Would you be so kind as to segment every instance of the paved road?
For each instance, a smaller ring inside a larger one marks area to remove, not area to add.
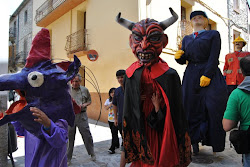
[[[92,133],[95,149],[97,160],[94,162],[90,160],[90,156],[87,153],[79,132],[77,131],[74,151],[72,161],[70,167],[118,167],[120,160],[120,150],[116,148],[116,153],[111,155],[107,151],[110,146],[111,140],[111,135],[110,130],[107,124],[99,122],[98,125],[95,125],[96,122],[92,120],[89,120],[90,124],[90,128]],[[238,167],[242,166],[241,163],[241,155],[239,155],[230,147],[230,143],[228,141],[228,134],[227,137],[226,148],[224,152],[218,153],[214,156],[210,147],[202,146],[200,148],[200,155],[192,157],[193,161],[188,167]],[[24,162],[24,138],[18,138],[18,145],[19,149],[15,152],[13,154],[15,161],[15,167],[25,167]],[[8,167],[12,167],[11,162],[9,159]],[[126,167],[130,166],[128,164]]]

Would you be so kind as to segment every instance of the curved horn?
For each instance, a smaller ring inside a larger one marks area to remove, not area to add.
[[[164,30],[175,22],[177,21],[178,17],[178,16],[174,11],[172,8],[169,8],[170,11],[172,15],[173,16],[161,22],[160,21],[160,25],[162,28]]]
[[[116,17],[116,20],[118,23],[131,31],[135,23],[126,19],[121,18],[120,15],[121,17],[121,13],[120,11]]]

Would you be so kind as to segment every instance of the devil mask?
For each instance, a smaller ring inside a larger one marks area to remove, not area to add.
[[[120,24],[132,31],[132,33],[129,40],[132,51],[141,64],[145,65],[146,66],[150,66],[158,61],[163,48],[167,45],[168,41],[168,38],[166,34],[164,34],[164,30],[171,25],[178,19],[178,15],[174,12],[172,8],[169,8],[172,15],[173,16],[161,22],[155,21],[157,20],[149,19],[142,20],[139,22],[135,23],[125,19],[121,18],[121,13],[117,14],[116,21]]]

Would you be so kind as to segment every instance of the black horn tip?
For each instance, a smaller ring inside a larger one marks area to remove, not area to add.
[[[178,18],[178,16],[172,8],[171,7],[169,8],[170,12],[173,16]]]
[[[116,21],[118,22],[121,16],[121,12],[120,11],[116,17]]]

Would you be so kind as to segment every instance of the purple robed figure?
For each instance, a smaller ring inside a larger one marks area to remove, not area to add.
[[[18,121],[12,122],[18,135],[23,136],[25,136],[25,167],[67,167],[67,155],[66,157],[68,134],[68,122],[62,119],[57,120],[59,121],[55,122],[51,121],[51,126],[50,135],[44,130],[42,125],[41,131],[44,138],[40,139],[35,136],[27,131],[22,126]]]
[[[25,136],[25,167],[67,167],[67,158],[66,154],[67,150],[68,130],[68,126],[74,126],[75,115],[73,111],[72,99],[69,93],[69,87],[68,83],[78,72],[81,65],[80,60],[74,55],[74,62],[51,63],[51,49],[49,32],[47,29],[43,28],[36,36],[33,40],[31,49],[27,58],[25,67],[20,72],[13,74],[0,75],[0,91],[9,90],[19,90],[22,100],[17,101],[11,105],[6,114],[2,119],[0,117],[0,126],[9,122],[13,123],[18,134]]]

